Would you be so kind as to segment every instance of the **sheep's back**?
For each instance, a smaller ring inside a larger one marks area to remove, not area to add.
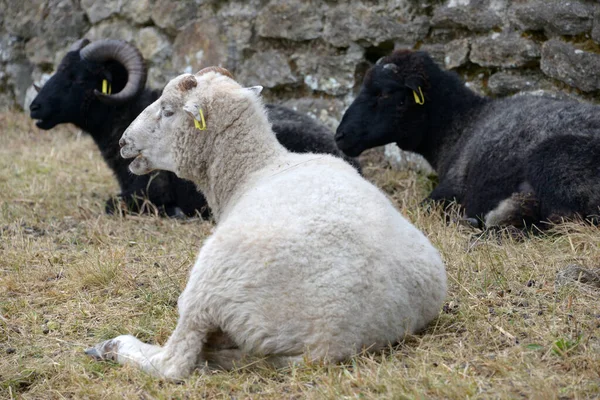
[[[249,327],[260,327],[244,345],[246,350],[268,353],[293,352],[281,346],[318,348],[321,342],[339,343],[341,352],[352,351],[353,346],[376,344],[382,346],[401,337],[404,333],[419,330],[437,314],[446,290],[444,266],[438,253],[422,233],[405,220],[378,189],[363,179],[349,166],[329,155],[291,155],[287,162],[261,172],[230,210],[224,215],[209,242],[200,253],[198,278],[206,283],[207,291],[219,291],[218,314],[229,331],[248,333]],[[239,314],[239,304],[244,304],[245,313]],[[280,337],[292,337],[283,345]],[[223,297],[230,306],[223,304]]]
[[[447,175],[460,182],[464,182],[468,175],[469,168],[488,170],[507,165],[523,167],[529,152],[537,145],[549,137],[570,134],[580,136],[600,136],[600,107],[571,101],[560,101],[548,97],[528,95],[521,95],[493,101],[484,106],[476,118],[471,120],[461,139],[456,145],[458,149],[458,156]]]

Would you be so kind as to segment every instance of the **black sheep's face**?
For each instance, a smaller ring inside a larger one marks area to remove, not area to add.
[[[376,65],[368,72],[360,92],[354,101],[346,111],[338,128],[335,137],[338,147],[349,156],[356,157],[367,149],[395,142],[402,148],[406,150],[414,150],[420,142],[420,138],[414,127],[419,125],[425,118],[425,105],[417,103],[425,100],[422,85],[417,81],[408,81],[400,78],[396,72]],[[417,101],[411,87],[415,88],[418,97]]]
[[[73,123],[79,126],[84,122],[80,119],[85,118],[83,110],[88,107],[90,102],[95,100],[94,89],[101,89],[103,79],[109,78],[102,68],[97,68],[96,72],[90,62],[81,59],[78,50],[67,54],[60,64],[56,72],[41,89],[36,97],[30,105],[30,115],[32,119],[38,120],[36,124],[39,128],[46,130],[50,129],[61,123]]]

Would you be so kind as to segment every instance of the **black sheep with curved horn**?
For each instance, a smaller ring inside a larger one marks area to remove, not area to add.
[[[160,96],[161,91],[145,88],[147,72],[143,57],[136,47],[124,41],[107,39],[91,43],[86,39],[81,39],[73,44],[59,65],[56,72],[40,90],[30,107],[31,118],[38,120],[37,127],[48,130],[62,123],[73,123],[92,136],[106,162],[116,176],[121,189],[120,197],[108,199],[105,210],[112,214],[120,203],[128,211],[141,212],[152,210],[147,206],[146,200],[158,207],[162,214],[173,216],[184,214],[190,216],[200,213],[204,218],[210,214],[204,196],[199,193],[193,183],[178,178],[173,173],[161,171],[151,176],[135,176],[128,171],[129,161],[122,159],[119,154],[119,140],[127,127],[143,110]],[[329,153],[345,158],[337,148],[331,132],[308,117],[279,106],[271,106],[269,112],[272,117],[276,134],[281,143],[291,151]],[[302,119],[302,125],[286,123],[292,115],[295,120]],[[350,162],[359,168],[354,160],[346,158]]]
[[[174,174],[160,172],[152,178],[133,176],[127,169],[128,162],[118,155],[118,141],[122,133],[141,111],[160,96],[161,91],[145,89],[146,71],[144,59],[136,47],[119,40],[100,40],[90,44],[89,40],[81,39],[74,43],[59,65],[55,74],[48,80],[30,106],[31,118],[39,120],[36,125],[41,129],[48,130],[62,123],[72,123],[91,135],[110,169],[114,172],[121,189],[120,198],[110,198],[106,204],[106,212],[113,213],[121,200],[126,209],[136,212],[146,211],[144,199],[148,200],[169,215],[176,215],[180,210],[190,215],[206,206],[204,198],[195,195],[196,190],[193,184],[178,180]],[[195,201],[182,201],[177,195],[182,196]]]

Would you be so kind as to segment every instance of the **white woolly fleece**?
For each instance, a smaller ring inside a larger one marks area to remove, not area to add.
[[[327,155],[289,153],[276,142],[259,97],[219,73],[211,72],[199,76],[183,75],[170,82],[160,99],[140,115],[123,136],[123,156],[139,156],[140,172],[152,169],[156,162],[153,155],[162,154],[161,163],[182,177],[194,180],[205,194],[218,219],[214,233],[205,241],[178,304],[180,316],[176,329],[164,347],[146,345],[131,336],[121,336],[98,345],[88,351],[92,355],[134,365],[156,375],[173,379],[186,378],[196,367],[206,365],[228,368],[246,356],[260,356],[277,366],[309,358],[336,362],[348,358],[364,349],[378,350],[424,328],[438,313],[446,294],[446,277],[444,265],[437,251],[423,234],[402,217],[383,193],[360,176],[355,169],[341,160]],[[190,104],[202,108],[208,130],[199,132],[183,107]]]

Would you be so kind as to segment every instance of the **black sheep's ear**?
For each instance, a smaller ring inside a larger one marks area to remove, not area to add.
[[[103,69],[102,74],[103,78],[109,81],[110,82],[112,82],[112,75],[111,71],[107,69]]]
[[[412,90],[413,96],[416,104],[423,105],[425,101],[423,90],[424,82],[422,78],[417,76],[411,76],[405,79],[405,86]]]
[[[410,76],[412,77],[407,77],[405,80],[405,86],[410,89],[416,91],[420,90],[418,88],[423,86],[423,81],[420,77],[416,76]]]

